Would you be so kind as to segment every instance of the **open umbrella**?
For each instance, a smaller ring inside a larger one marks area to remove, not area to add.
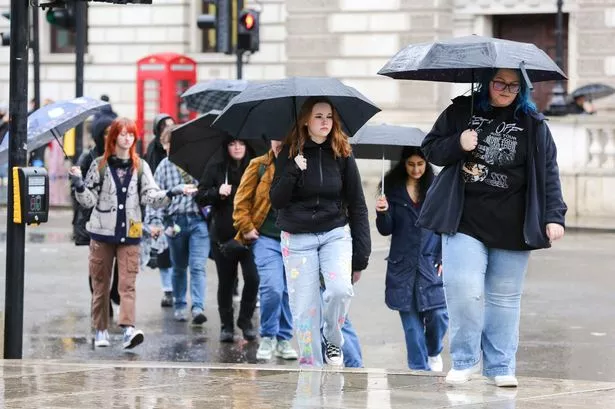
[[[171,135],[171,142],[169,160],[184,170],[189,174],[198,180],[201,179],[207,164],[214,156],[220,155],[220,149],[223,145],[229,136],[226,132],[211,127],[212,122],[216,119],[221,111],[211,111],[174,129]],[[261,155],[268,151],[270,147],[270,141],[263,139],[252,139],[245,142],[254,155]]]
[[[401,50],[382,67],[378,74],[388,76],[395,79],[404,79],[464,83],[476,82],[484,70],[490,70],[496,68],[521,69],[528,80],[535,82],[568,79],[553,60],[543,51],[533,44],[473,35],[428,43],[412,44]]]
[[[615,93],[615,88],[605,84],[598,83],[588,84],[584,86],[578,88],[569,95],[574,98],[585,96],[592,100],[607,97]]]
[[[354,88],[345,85],[337,79],[328,78],[296,77],[287,79],[248,84],[247,88],[230,102],[214,123],[213,127],[224,130],[241,139],[261,138],[264,134],[269,139],[282,140],[295,124],[299,110],[308,97],[321,96],[328,98],[341,118],[342,126],[349,135],[353,135],[374,115],[381,110]]]
[[[382,172],[381,176],[382,182],[382,194],[384,194],[384,184],[385,160],[398,160],[404,147],[409,146],[420,146],[425,136],[424,132],[418,128],[412,127],[382,124],[380,125],[367,125],[360,129],[350,141],[354,157],[361,159],[382,159]]]
[[[98,99],[87,97],[79,97],[74,99],[59,101],[45,106],[35,111],[28,116],[27,131],[27,148],[28,152],[35,150],[47,144],[55,138],[61,146],[60,139],[67,131],[75,127],[83,122],[101,108],[110,104]],[[7,134],[4,141],[0,147],[0,164],[8,160],[8,141],[9,135]]]
[[[218,79],[210,81],[197,83],[184,92],[181,97],[185,101],[188,108],[198,112],[208,112],[212,110],[222,110],[227,105],[229,101],[245,89],[249,83],[245,80],[237,80]]]

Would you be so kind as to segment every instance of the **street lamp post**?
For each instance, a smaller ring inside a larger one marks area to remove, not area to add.
[[[562,80],[557,80],[553,88],[550,102],[547,110],[550,115],[566,115],[568,110],[566,99],[566,91]],[[555,32],[556,36],[556,53],[555,62],[562,70],[564,69],[563,64],[564,59],[563,56],[564,51],[563,48],[563,0],[557,0],[556,28]]]

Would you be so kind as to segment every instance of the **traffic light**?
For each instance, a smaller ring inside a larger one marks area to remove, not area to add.
[[[232,7],[231,0],[204,0],[205,5],[212,6],[216,9],[212,11],[212,7],[209,7],[210,13],[206,14],[202,14],[197,17],[197,27],[202,30],[215,30],[215,51],[227,54],[232,54],[232,40],[231,36],[232,30]]]
[[[76,26],[75,11],[75,4],[72,2],[68,2],[62,7],[54,7],[49,9],[46,14],[46,19],[50,24],[67,30],[74,31]]]
[[[2,45],[3,46],[9,46],[10,44],[10,32],[2,32],[0,34]],[[5,18],[10,21],[10,13],[8,12],[3,12],[2,15]]]
[[[240,12],[238,20],[237,45],[238,50],[243,51],[248,51],[253,53],[259,50],[260,41],[259,36],[259,16],[260,12],[253,9],[245,9]]]

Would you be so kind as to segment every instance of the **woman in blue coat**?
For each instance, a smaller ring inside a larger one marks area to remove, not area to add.
[[[387,267],[385,301],[389,308],[399,311],[406,340],[408,365],[410,369],[421,370],[442,371],[443,366],[440,354],[443,348],[442,341],[448,327],[448,318],[441,274],[441,237],[431,231],[415,226],[427,191],[434,177],[433,171],[419,147],[406,147],[398,164],[388,172],[384,179],[386,197],[381,195],[376,204],[377,218],[376,222],[379,233],[385,236],[392,235]]]

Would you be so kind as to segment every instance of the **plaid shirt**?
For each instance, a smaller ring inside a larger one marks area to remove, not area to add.
[[[198,214],[199,210],[197,205],[192,196],[177,195],[173,198],[171,203],[168,207],[161,209],[154,209],[148,206],[146,216],[146,223],[152,225],[163,225],[165,218],[174,215],[193,213]],[[182,176],[181,170],[166,157],[160,163],[155,171],[154,178],[159,187],[164,190],[168,190],[178,185],[187,183]],[[186,174],[186,179],[189,179],[189,183],[199,184],[192,176]]]

